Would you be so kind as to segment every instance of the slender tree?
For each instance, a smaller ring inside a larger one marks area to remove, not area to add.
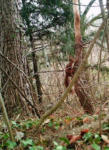
[[[107,0],[107,5],[106,3],[108,14],[108,19],[109,17],[109,0]]]
[[[105,34],[106,40],[108,51],[109,49],[109,41],[108,28],[108,15],[106,18],[104,6],[103,3],[103,1],[101,0],[99,0],[99,3],[101,11],[103,21],[106,21],[107,23],[105,29],[106,27]],[[107,9],[108,7],[108,0],[107,2]]]
[[[80,17],[78,4],[78,0],[74,0],[72,1],[78,5],[74,5],[73,9],[74,13],[74,23],[75,39],[75,52],[76,58],[78,58],[75,64],[74,65],[73,70],[74,68],[74,73],[77,70],[82,61],[84,56],[83,47],[81,32],[80,27]],[[80,77],[76,83],[75,86],[75,91],[79,99],[81,105],[86,113],[88,113],[92,114],[94,111],[92,103],[91,105],[91,100],[89,94],[89,92],[86,87],[88,86],[87,79],[85,75],[85,71],[84,73],[82,73]]]
[[[40,103],[42,102],[42,95],[41,84],[40,77],[38,73],[38,65],[37,56],[34,50],[35,50],[34,42],[34,38],[32,33],[34,33],[32,31],[33,27],[32,29],[30,22],[31,24],[30,18],[29,20],[31,13],[28,13],[28,8],[26,4],[27,4],[26,1],[27,0],[22,0],[23,7],[22,12],[22,17],[24,12],[25,14],[24,13],[25,17],[23,17],[24,20],[27,26],[27,30],[28,34],[27,34],[29,37],[31,45],[32,51],[33,51],[32,54],[33,67],[34,75],[36,82],[37,92],[39,104]]]

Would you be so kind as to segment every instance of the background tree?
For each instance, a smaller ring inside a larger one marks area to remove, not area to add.
[[[21,12],[21,14],[25,23],[27,27],[26,31],[28,36],[29,36],[29,38],[32,50],[32,57],[33,65],[34,75],[36,82],[37,91],[38,95],[38,100],[40,104],[42,101],[42,94],[41,85],[40,78],[38,72],[38,65],[37,56],[35,52],[34,40],[33,33],[32,29],[33,29],[31,25],[30,16],[33,10],[34,13],[34,7],[33,5],[33,9],[30,3],[29,6],[27,2],[26,4],[26,0],[22,0],[23,8]]]
[[[82,41],[82,37],[80,27],[81,26],[80,23],[80,18],[79,9],[77,5],[74,5],[74,21],[75,37],[75,53],[77,60],[74,64],[73,71],[74,69],[74,74],[75,72],[78,68],[82,61],[84,57],[83,45]],[[88,84],[87,81],[87,79],[85,75],[85,72],[81,74],[79,79],[78,80],[75,85],[75,91],[78,97],[82,107],[83,107],[85,112],[88,113],[92,114],[94,111],[92,103],[91,105],[91,100],[89,94],[89,90],[88,92],[86,88]],[[74,0],[74,3],[78,4],[78,0]]]

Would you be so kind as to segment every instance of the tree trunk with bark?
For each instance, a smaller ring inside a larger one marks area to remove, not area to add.
[[[41,86],[40,77],[38,73],[38,65],[37,56],[34,51],[34,44],[32,35],[30,33],[30,37],[31,47],[33,51],[32,54],[33,67],[34,73],[34,77],[36,81],[37,92],[38,98],[39,103],[42,103],[42,93]]]
[[[13,115],[13,110],[15,110],[18,108],[29,113],[31,112],[33,108],[29,109],[27,105],[29,104],[35,108],[32,101],[32,98],[30,88],[31,90],[30,85],[28,80],[26,77],[27,63],[25,58],[23,58],[23,54],[25,51],[25,41],[24,41],[20,26],[21,20],[19,14],[19,12],[17,6],[17,1],[15,0],[0,0],[0,17],[1,15],[0,22],[0,52],[2,55],[0,55],[0,67],[2,71],[1,74],[1,85],[2,93],[6,106],[9,115]],[[15,87],[15,83],[16,84],[18,88]],[[27,104],[27,100],[28,101],[28,104]],[[3,54],[4,57],[2,57]],[[5,71],[5,72],[3,71],[4,69]]]
[[[75,86],[75,91],[79,99],[81,105],[86,113],[94,114],[93,113],[94,111],[93,106],[91,102],[91,98],[90,97],[88,88],[88,84],[85,72],[82,72],[77,82],[76,81],[74,88]],[[76,4],[77,4],[76,6],[75,4],[73,8],[74,14],[74,22],[75,38],[75,54],[77,59],[76,63],[75,63],[73,68],[74,70],[74,72],[76,72],[83,59],[84,56],[83,45],[81,34],[80,25],[80,17],[78,5],[78,1],[79,0],[76,0],[72,1]]]

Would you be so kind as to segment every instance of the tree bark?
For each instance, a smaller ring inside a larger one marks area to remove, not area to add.
[[[30,103],[33,104],[32,99],[30,88],[26,78],[25,77],[23,73],[23,72],[26,73],[27,63],[25,58],[23,58],[23,55],[25,46],[25,42],[23,38],[23,35],[21,31],[20,25],[21,21],[18,10],[17,5],[17,1],[15,0],[9,0],[11,1],[4,0],[0,0],[0,17],[1,15],[0,22],[0,51],[5,57],[9,59],[12,63],[10,63],[0,55],[0,67],[4,69],[6,73],[6,75],[3,71],[1,74],[1,79],[2,95],[4,99],[7,110],[10,116],[15,113],[13,112],[15,109],[15,112],[17,108],[22,109],[20,110],[25,111],[29,114],[32,110],[32,109],[33,108],[29,109],[25,99],[19,92],[11,81],[12,80],[19,88],[25,96],[28,100],[29,98]],[[21,70],[23,71],[19,71],[18,69],[16,69],[15,65]],[[11,79],[10,81],[8,77],[8,75]]]
[[[87,87],[88,87],[88,83],[86,77],[85,72],[82,72],[78,80],[75,84],[74,89],[75,87],[75,91],[79,99],[81,105],[86,113],[88,113],[93,114],[94,110],[92,103],[91,105],[91,100],[89,94],[88,96],[89,91]],[[74,65],[73,70],[74,68],[74,72],[76,72],[80,64],[82,63],[84,54],[83,49],[83,44],[81,35],[80,24],[80,17],[78,5],[74,5],[73,9],[74,13],[74,23],[75,39],[75,54],[78,59],[76,60],[78,60]],[[78,4],[78,0],[74,0],[74,3]]]

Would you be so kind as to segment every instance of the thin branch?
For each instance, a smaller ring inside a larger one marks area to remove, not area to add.
[[[12,141],[14,142],[14,139],[11,127],[7,113],[6,109],[3,98],[2,99],[1,91],[0,94],[0,102],[3,112],[4,120],[8,128],[9,134]]]
[[[91,0],[85,10],[82,15],[82,17],[85,17],[87,14],[89,10],[93,4],[96,0]]]
[[[20,69],[17,65],[10,60],[9,61],[8,57],[6,57],[0,52],[1,57],[2,57],[9,63],[13,65],[16,69],[22,73],[23,73],[23,74],[28,80],[28,76],[24,73],[24,71]]]
[[[101,42],[101,44],[102,46],[101,46],[99,58],[98,69],[98,82],[99,84],[100,78],[101,65],[102,61],[101,62],[102,56],[103,46],[104,39],[104,35]]]
[[[103,21],[106,21],[106,28],[105,33],[106,41],[108,50],[109,52],[109,41],[108,28],[107,26],[108,22],[107,23],[108,19],[108,14],[106,18],[105,13],[105,12],[103,4],[103,1],[101,0],[99,0],[99,3],[101,11]]]
[[[0,91],[2,93],[9,81],[9,77],[3,86]],[[12,76],[15,70],[15,66],[9,76],[10,78]]]
[[[8,78],[12,83],[21,95],[28,103],[32,108],[34,108],[35,111],[38,117],[40,118],[40,116],[37,109],[36,108],[28,99],[22,92],[15,82],[12,80],[4,69],[0,67],[1,71],[5,73]]]
[[[88,28],[92,23],[98,19],[101,19],[102,18],[101,13],[91,19],[86,25],[86,28]]]
[[[4,56],[3,54],[0,52],[0,56],[3,57],[8,63],[12,64],[15,68],[16,69],[25,75],[23,74],[27,80],[27,81],[31,89],[31,81],[29,80],[29,77],[26,75],[25,72],[17,66],[15,63],[13,63],[11,60],[8,59],[9,58]],[[10,76],[7,73],[8,77]],[[34,100],[33,100],[34,103]],[[36,114],[38,114],[36,113]],[[33,98],[32,98],[33,99]],[[36,111],[37,112],[37,111]]]
[[[89,5],[83,4],[79,4],[71,2],[67,2],[72,5],[76,5],[84,7],[87,7]],[[93,5],[90,7],[99,7],[99,5]],[[106,7],[106,5],[102,5],[105,7]]]
[[[106,9],[107,7],[108,15],[108,19],[109,17],[109,0],[107,0]]]

